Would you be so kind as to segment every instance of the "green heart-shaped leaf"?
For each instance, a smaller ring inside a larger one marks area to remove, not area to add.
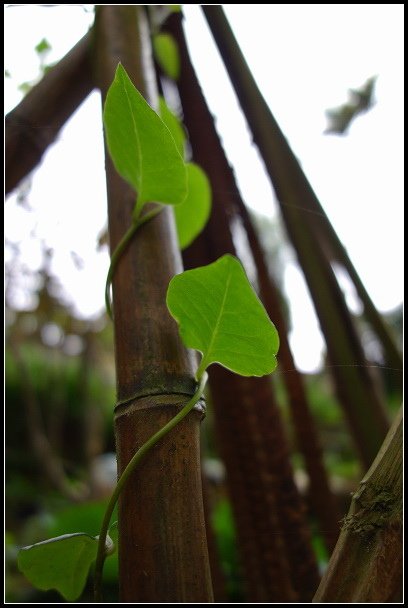
[[[84,533],[74,533],[56,537],[20,549],[18,556],[18,567],[32,585],[41,590],[56,589],[68,601],[75,601],[82,593],[92,564],[96,558],[98,546],[98,538]],[[117,521],[110,527],[105,544],[106,557],[115,554],[118,536]]]
[[[82,594],[91,564],[96,558],[98,543],[97,538],[81,533],[64,535],[35,544],[21,549],[18,556],[18,566],[20,570],[35,587],[41,590],[57,589],[67,601],[74,601]]]
[[[187,174],[188,193],[186,199],[179,205],[174,208],[176,224],[180,248],[183,249],[190,245],[196,237],[200,234],[207,222],[211,211],[211,189],[209,181],[203,170],[197,165],[193,163],[186,164]]]
[[[147,201],[168,204],[180,204],[185,198],[187,193],[186,172],[184,162],[168,129],[160,118],[133,85],[123,66],[119,63],[114,80],[107,93],[104,110],[104,120],[107,144],[114,164],[118,172],[135,190],[138,194],[137,207],[139,211]]]
[[[196,375],[199,380],[207,367],[212,363],[218,363],[242,376],[261,376],[272,372],[277,365],[276,356],[279,346],[279,337],[276,329],[250,284],[241,263],[233,256],[225,255],[210,265],[186,271],[171,280],[167,294],[167,305],[171,314],[179,324],[180,334],[186,346],[200,351],[203,356]]]
[[[154,36],[153,39],[153,49],[155,57],[158,63],[167,76],[174,80],[178,79],[180,71],[180,58],[177,44],[174,38],[169,34],[162,33]]]

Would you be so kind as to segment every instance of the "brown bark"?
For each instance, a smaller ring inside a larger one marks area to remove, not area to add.
[[[388,434],[378,455],[373,464],[361,482],[358,490],[354,495],[348,516],[345,519],[341,534],[324,576],[313,600],[320,603],[369,603],[397,602],[402,600],[402,558],[403,554],[402,539],[402,409]]]
[[[279,370],[283,376],[286,389],[298,446],[304,458],[305,466],[309,479],[308,495],[312,510],[319,523],[321,532],[330,554],[338,538],[340,516],[336,505],[334,496],[330,490],[328,478],[323,463],[323,454],[313,417],[310,410],[301,374],[297,371],[288,340],[288,330],[282,308],[280,294],[268,271],[262,248],[248,212],[236,188],[234,195],[234,202],[242,219],[256,266],[261,299],[269,315],[274,321],[280,335],[279,362]]]
[[[94,87],[90,57],[91,53],[90,40],[91,34],[87,33],[64,58],[60,60],[6,117],[5,122],[5,189],[7,194],[14,189],[23,178],[40,162],[43,155],[49,145],[54,142],[60,130],[66,121]]]
[[[165,296],[170,277],[182,270],[181,258],[177,247],[171,210],[166,210],[142,227],[119,261],[113,282],[113,292],[118,404],[116,408],[115,421],[119,474],[123,470],[132,455],[150,436],[167,422],[194,392],[195,359],[183,346],[178,335],[177,327],[166,309]],[[213,601],[205,533],[199,461],[199,427],[203,406],[198,406],[148,454],[128,483],[120,499],[119,514],[120,597],[123,602],[207,602]],[[154,73],[152,69],[148,31],[142,8],[135,6],[105,6],[98,7],[95,26],[95,43],[97,79],[104,98],[120,60],[137,87],[154,106],[156,95]],[[106,160],[108,191],[110,242],[113,249],[129,226],[135,195],[115,171],[108,154]]]
[[[210,385],[219,440],[219,448],[227,466],[227,477],[237,528],[238,537],[248,590],[248,602],[310,601],[318,582],[318,576],[314,557],[310,543],[310,535],[306,522],[304,505],[294,484],[287,443],[269,378],[243,378],[234,376],[226,370],[215,366],[211,370]]]
[[[287,142],[261,94],[251,74],[220,6],[206,5],[203,10],[219,49],[256,143],[262,155],[267,170],[274,186],[289,236],[296,250],[299,262],[304,272],[326,342],[337,393],[345,412],[358,450],[364,463],[369,466],[374,459],[388,429],[388,422],[383,405],[371,379],[361,344],[341,291],[324,250],[325,243],[318,240],[305,219],[304,203],[311,195],[312,190]]]

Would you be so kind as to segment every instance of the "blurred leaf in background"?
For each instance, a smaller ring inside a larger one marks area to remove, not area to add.
[[[359,89],[349,89],[349,101],[339,107],[327,110],[326,113],[329,123],[328,127],[325,131],[326,134],[331,134],[346,135],[353,120],[361,114],[371,109],[374,105],[374,91],[377,76],[373,76],[366,81]]]

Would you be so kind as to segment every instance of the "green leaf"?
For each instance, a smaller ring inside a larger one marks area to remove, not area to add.
[[[35,46],[35,50],[39,56],[40,55],[43,54],[51,50],[51,46],[49,42],[44,38]]]
[[[178,79],[180,71],[180,58],[177,44],[173,37],[169,34],[160,33],[154,36],[153,39],[153,49],[156,60],[167,76],[174,80]]]
[[[192,243],[193,240],[200,234],[207,222],[211,211],[211,189],[209,181],[204,171],[197,165],[193,163],[186,164],[187,173],[188,193],[186,198],[183,203],[175,207],[175,218],[180,248],[183,249]]]
[[[186,346],[200,351],[203,355],[197,374],[197,379],[201,378],[204,371],[211,363],[217,363],[243,376],[260,376],[271,373],[277,365],[276,356],[279,346],[279,337],[277,331],[251,286],[241,264],[234,256],[225,255],[210,265],[186,271],[174,277],[170,282],[167,294],[167,305],[171,314],[179,324],[180,334]]]
[[[133,85],[124,68],[119,63],[114,80],[107,94],[104,111],[104,121],[108,148],[117,171],[138,193],[137,207],[140,211],[144,204],[149,201],[167,204],[180,204],[185,198],[187,193],[186,172],[184,162],[168,129],[163,122]]]
[[[160,116],[166,126],[169,130],[175,142],[180,155],[184,158],[184,148],[186,139],[186,135],[180,121],[176,115],[170,110],[165,101],[163,97],[159,97],[159,110]]]
[[[20,550],[18,558],[18,566],[20,570],[35,587],[41,590],[57,589],[67,601],[74,601],[82,594],[91,564],[96,558],[98,542],[96,538],[82,533],[61,536],[25,547]]]
[[[52,63],[45,65],[42,67],[42,71],[44,75],[48,73],[52,68],[56,66],[58,62],[52,62]]]
[[[34,85],[32,83],[28,82],[24,82],[18,86],[18,90],[25,95],[32,89]]]

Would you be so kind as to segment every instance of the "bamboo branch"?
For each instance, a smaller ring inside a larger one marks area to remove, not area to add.
[[[359,489],[354,494],[348,515],[344,520],[343,529],[324,576],[313,600],[320,603],[330,602],[339,603],[366,603],[400,602],[402,598],[402,469],[402,408],[394,422],[374,462],[360,483]]]
[[[334,273],[324,249],[325,243],[318,239],[305,218],[310,214],[303,201],[315,196],[286,140],[260,92],[240,50],[230,27],[220,6],[206,5],[203,10],[220,51],[256,143],[263,157],[265,165],[274,186],[289,236],[296,250],[299,262],[304,272],[326,342],[338,396],[343,406],[358,450],[364,463],[369,467],[374,459],[388,429],[388,423],[383,403],[372,382],[359,338]]]
[[[6,193],[12,191],[25,176],[37,166],[49,145],[54,142],[61,128],[74,111],[93,89],[93,84],[90,59],[90,42],[91,34],[87,33],[64,58],[60,60],[5,118],[5,163]]]

